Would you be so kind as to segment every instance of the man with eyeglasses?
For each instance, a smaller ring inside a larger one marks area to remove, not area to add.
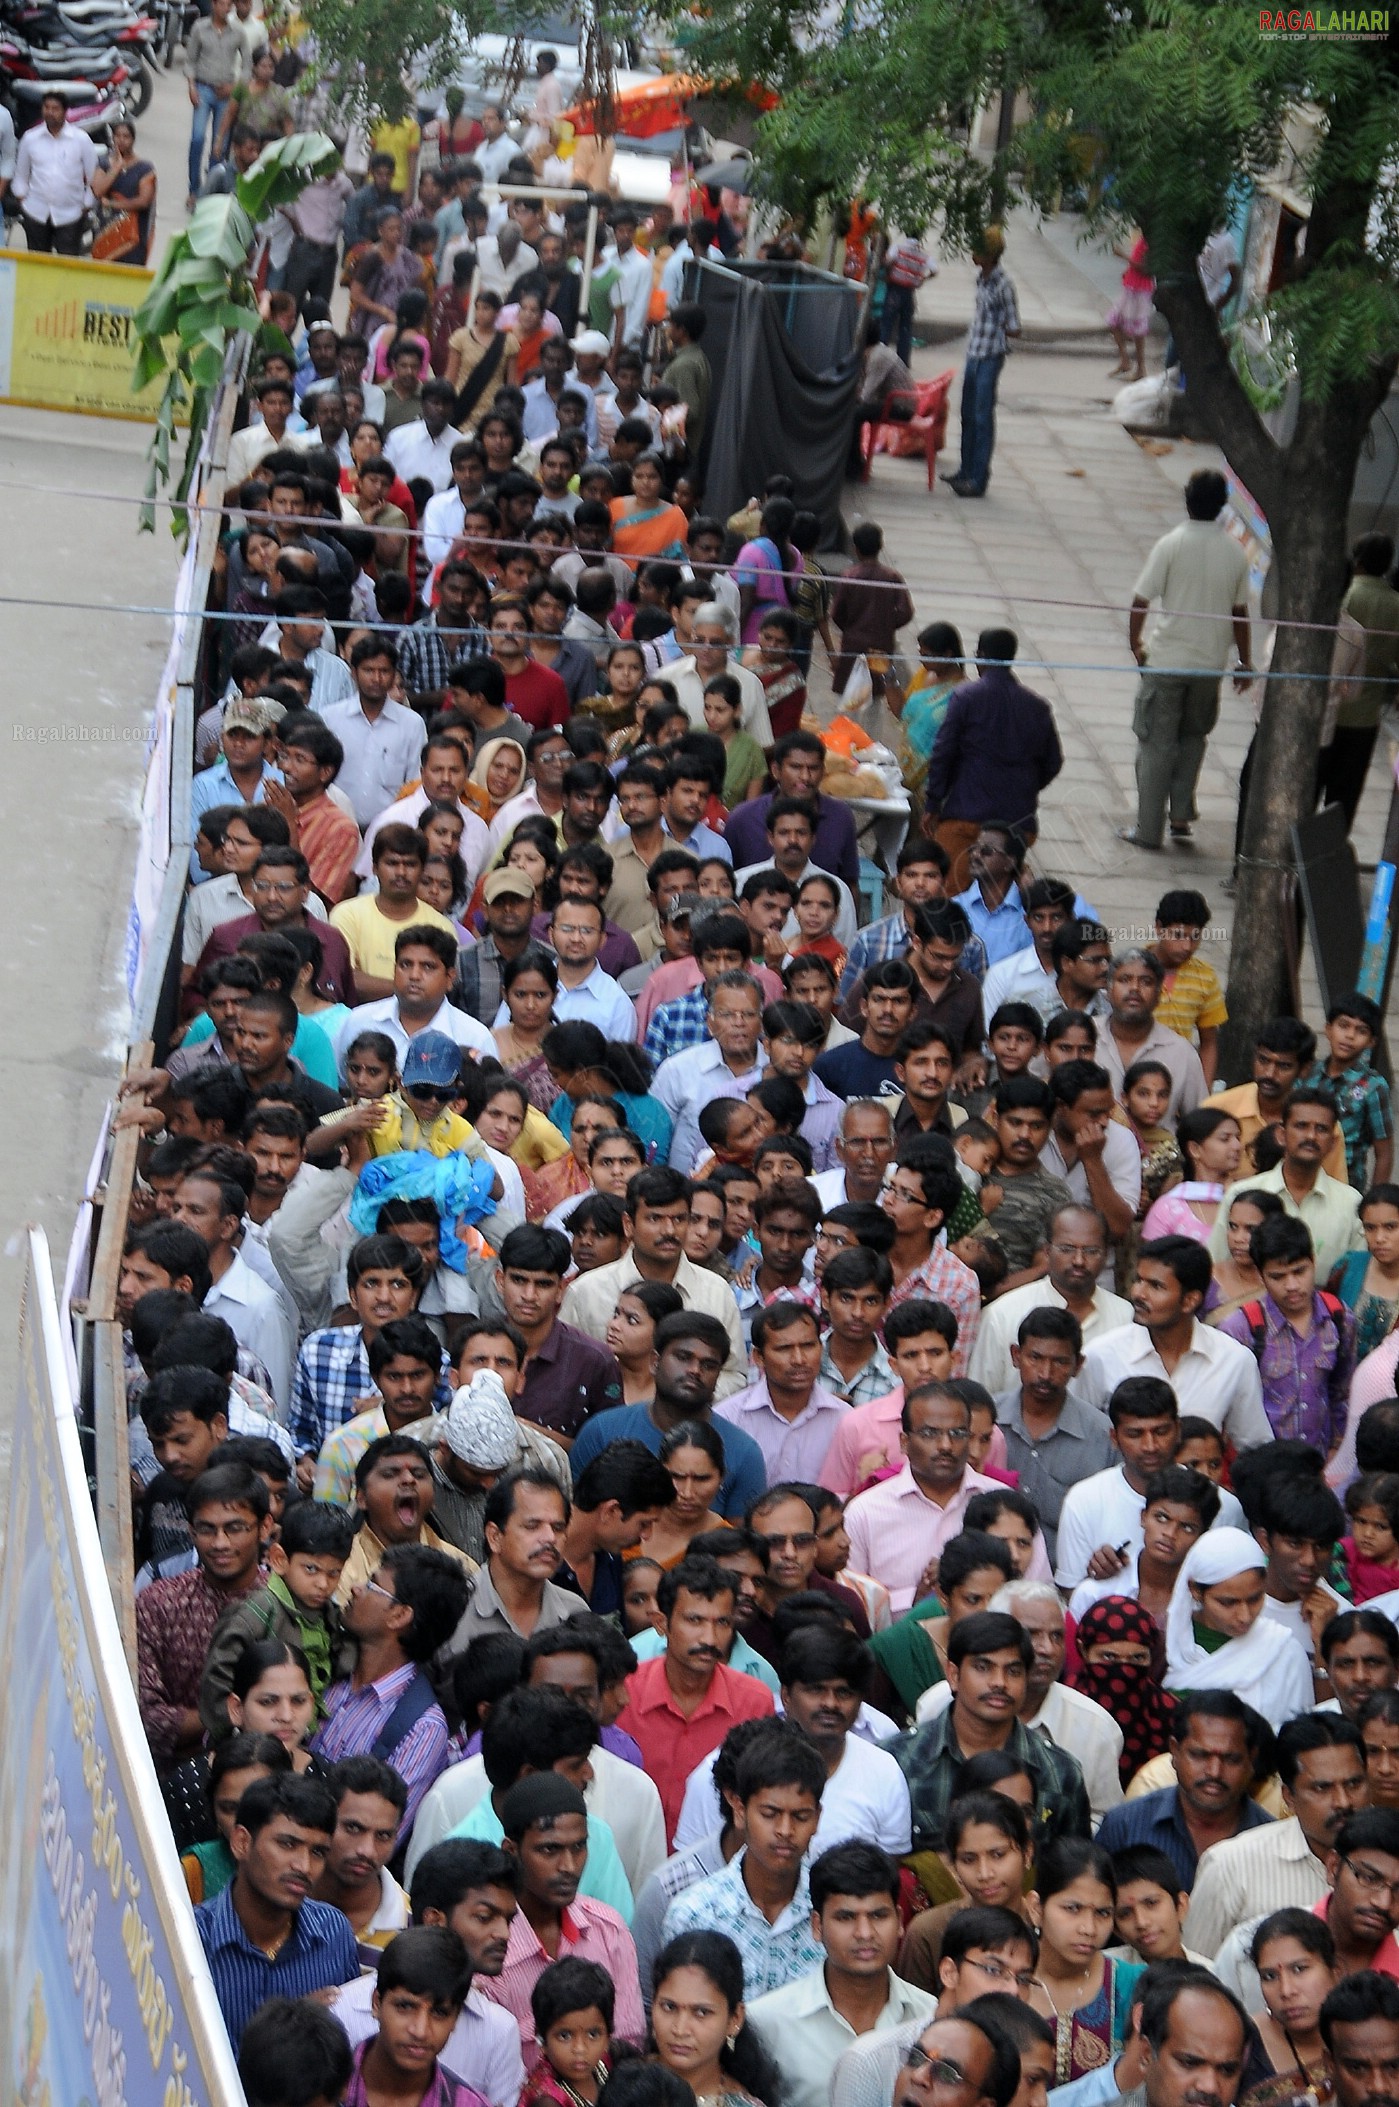
[[[186,1507],[197,1563],[188,1570],[155,1581],[136,1598],[138,1693],[143,1725],[158,1769],[166,1773],[202,1746],[204,1730],[198,1707],[200,1679],[214,1630],[224,1610],[262,1584],[262,1537],[269,1511],[266,1485],[249,1466],[229,1463],[205,1471],[188,1487]]]
[[[598,960],[607,920],[601,902],[563,896],[552,913],[549,939],[558,958],[559,984],[554,1006],[555,1022],[585,1021],[597,1025],[607,1040],[634,1041],[637,1035],[635,1008]]]
[[[851,1097],[840,1115],[834,1147],[839,1161],[836,1167],[818,1174],[813,1181],[824,1210],[848,1203],[878,1204],[894,1147],[891,1106],[881,1099]]]
[[[893,2080],[892,2107],[1010,2107],[1020,2084],[1020,2055],[1008,2036],[987,2023],[958,2015],[937,2019],[903,2052]],[[854,2096],[843,2089],[857,2059],[882,2053],[878,2044],[863,2044],[846,2054],[831,2096],[839,2104]]]
[[[1132,1303],[1100,1286],[1099,1276],[1110,1252],[1106,1225],[1095,1209],[1075,1204],[1058,1209],[1049,1219],[1046,1243],[1047,1273],[995,1299],[985,1306],[968,1372],[994,1394],[1011,1387],[1015,1379],[1011,1351],[1021,1321],[1033,1308],[1066,1307],[1078,1321],[1084,1344],[1133,1322]]]
[[[1035,1979],[1036,1946],[1027,1922],[1007,1907],[981,1906],[961,1909],[947,1922],[942,1939],[938,1967],[939,1996],[937,2007],[939,2017],[951,2017],[976,1998],[987,1995],[1006,1995],[1027,2001]]]
[[[247,888],[252,911],[217,924],[200,953],[193,978],[198,979],[212,962],[234,956],[244,939],[265,932],[277,933],[293,929],[311,929],[322,947],[322,967],[318,981],[319,990],[336,1001],[353,1003],[357,993],[350,952],[344,935],[321,917],[309,921],[307,903],[311,892],[309,865],[299,849],[273,844],[260,849]]]
[[[1325,1866],[1329,1890],[1311,1911],[1326,1923],[1335,1945],[1337,1975],[1343,1979],[1368,1970],[1399,1982],[1399,1811],[1363,1807],[1338,1826]],[[1225,1983],[1246,1998],[1256,1977],[1247,1958],[1261,1918],[1255,1917],[1235,1928],[1211,1964]]]
[[[889,1590],[895,1615],[911,1607],[926,1569],[950,1539],[962,1532],[967,1505],[976,1494],[995,1490],[995,1483],[969,1467],[970,1405],[945,1382],[930,1382],[914,1387],[902,1400],[900,1448],[904,1461],[901,1471],[851,1498],[844,1514],[852,1568],[878,1578]]]
[[[814,1592],[829,1595],[862,1640],[870,1636],[868,1617],[861,1597],[816,1571],[817,1541],[813,1495],[805,1484],[789,1482],[775,1485],[750,1505],[746,1525],[764,1540],[770,1559],[761,1590],[763,1606],[749,1621],[746,1634],[750,1644],[776,1667],[782,1655],[772,1619],[781,1602],[795,1595]]]

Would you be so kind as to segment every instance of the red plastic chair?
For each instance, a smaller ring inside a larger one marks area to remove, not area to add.
[[[951,368],[931,380],[918,382],[911,396],[905,391],[895,391],[885,400],[910,404],[911,412],[909,419],[867,425],[862,435],[863,475],[867,479],[873,454],[879,450],[891,456],[911,457],[921,453],[925,456],[929,491],[935,487],[937,457],[946,437],[951,387],[956,374]]]

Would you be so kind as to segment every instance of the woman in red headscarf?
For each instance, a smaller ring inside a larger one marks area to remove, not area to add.
[[[1165,1657],[1163,1636],[1147,1611],[1129,1597],[1112,1594],[1091,1605],[1078,1621],[1076,1639],[1079,1664],[1071,1678],[1071,1686],[1103,1706],[1122,1730],[1124,1745],[1118,1768],[1124,1788],[1144,1764],[1167,1750],[1178,1700],[1161,1686]]]

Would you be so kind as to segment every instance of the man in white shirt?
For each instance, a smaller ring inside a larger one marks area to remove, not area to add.
[[[83,131],[67,122],[67,98],[55,89],[41,97],[41,124],[25,131],[19,141],[11,189],[20,202],[28,249],[32,252],[79,256],[87,213],[92,202],[91,179],[100,162],[96,147]]]
[[[398,664],[398,650],[391,637],[369,634],[352,648],[350,669],[357,692],[354,700],[333,702],[320,711],[324,720],[340,739],[345,755],[337,780],[340,788],[350,797],[357,823],[364,830],[399,796],[404,784],[418,774],[427,735],[423,720],[411,708],[390,699],[389,693]]]
[[[1253,1353],[1197,1318],[1213,1274],[1207,1249],[1184,1236],[1159,1238],[1142,1246],[1131,1294],[1135,1322],[1096,1340],[1086,1351],[1074,1387],[1079,1398],[1104,1412],[1118,1384],[1133,1375],[1152,1375],[1167,1381],[1174,1390],[1181,1416],[1200,1415],[1221,1431],[1237,1450],[1256,1447],[1273,1440],[1273,1432],[1263,1408],[1261,1380]]]
[[[424,942],[409,945],[400,937],[394,946],[394,993],[379,1003],[359,1003],[335,1035],[335,1060],[341,1063],[356,1032],[386,1032],[398,1049],[398,1067],[419,1032],[443,1032],[458,1045],[495,1059],[495,1044],[488,1029],[446,1000],[456,961],[439,956],[438,944],[443,932],[431,927],[415,932]],[[442,950],[449,948],[451,937],[442,942]]]
[[[908,1785],[893,1756],[857,1731],[856,1724],[870,1676],[869,1658],[852,1634],[820,1624],[795,1632],[783,1650],[780,1667],[782,1708],[814,1742],[828,1769],[819,1824],[808,1850],[813,1862],[824,1850],[855,1840],[871,1843],[895,1856],[907,1853],[912,1831]],[[688,1777],[675,1837],[676,1849],[694,1845],[713,1830],[715,1795],[713,1776],[715,1753],[709,1754]]]
[[[1171,1076],[1171,1097],[1163,1123],[1174,1133],[1178,1118],[1202,1104],[1206,1089],[1199,1054],[1187,1040],[1154,1019],[1163,992],[1164,970],[1153,952],[1139,948],[1117,952],[1112,961],[1106,990],[1109,1007],[1108,1017],[1098,1025],[1096,1063],[1107,1071],[1114,1094],[1123,1091],[1125,1071],[1143,1059],[1158,1059]]]
[[[663,672],[696,729],[705,730],[703,697],[706,683],[720,673],[737,680],[743,697],[739,723],[765,750],[774,744],[774,735],[762,685],[756,674],[740,664],[737,654],[739,623],[731,608],[715,599],[701,606],[691,619],[692,640],[684,656],[668,663]]]
[[[418,479],[430,482],[435,494],[446,491],[452,481],[453,454],[461,443],[461,434],[448,423],[457,394],[447,381],[432,378],[422,385],[422,417],[396,426],[386,439],[384,453],[406,483]]]
[[[1079,1322],[1085,1350],[1098,1338],[1133,1323],[1132,1304],[1099,1284],[1110,1250],[1106,1224],[1093,1206],[1062,1207],[1049,1221],[1047,1240],[1048,1273],[984,1305],[969,1368],[970,1376],[996,1395],[1014,1386],[1017,1379],[1010,1349],[1017,1341],[1020,1322],[1032,1309],[1049,1306],[1067,1307]]]
[[[1073,1755],[1082,1770],[1095,1829],[1108,1810],[1123,1801],[1118,1765],[1123,1749],[1122,1730],[1104,1707],[1060,1682],[1066,1656],[1064,1605],[1051,1584],[1024,1579],[1011,1581],[992,1596],[987,1609],[1011,1614],[1025,1629],[1035,1650],[1019,1720],[1027,1731]],[[944,1681],[925,1692],[918,1705],[915,1719],[920,1723],[940,1715],[953,1696]]]
[[[241,1232],[246,1199],[241,1187],[211,1170],[191,1171],[175,1190],[172,1216],[202,1237],[208,1246],[212,1283],[202,1305],[205,1313],[223,1318],[241,1345],[257,1357],[267,1370],[280,1412],[288,1411],[296,1346],[294,1328],[278,1295],[254,1273],[235,1246]]]
[[[386,808],[367,830],[354,870],[363,881],[373,877],[373,843],[383,828],[395,824],[415,825],[430,803],[452,803],[464,821],[460,852],[467,872],[468,885],[474,886],[489,854],[488,829],[477,813],[461,801],[469,779],[469,769],[459,736],[441,733],[430,736],[423,751],[420,786]]]
[[[760,1044],[762,993],[744,969],[719,973],[710,984],[706,1024],[708,1036],[702,1044],[685,1048],[663,1060],[652,1079],[652,1093],[675,1121],[669,1157],[670,1164],[688,1175],[703,1145],[698,1126],[699,1107],[713,1094],[712,1083],[716,1075],[728,1088],[729,1078],[743,1090],[758,1082],[768,1060]]]
[[[507,131],[504,113],[499,103],[489,102],[483,106],[480,121],[484,137],[472,151],[471,157],[480,169],[483,183],[493,185],[501,182],[508,164],[518,150],[516,143]]]
[[[787,2107],[829,2107],[835,2062],[856,2042],[889,2035],[891,2029],[925,2026],[936,2013],[936,1996],[905,1982],[892,1971],[900,1940],[897,1867],[868,1843],[854,1841],[813,1864],[810,1876],[813,1928],[827,1954],[823,1965],[756,1999],[744,2009],[756,2035],[782,2072]]]
[[[1113,1444],[1122,1459],[1119,1464],[1080,1481],[1066,1492],[1058,1526],[1055,1579],[1067,1593],[1089,1578],[1099,1579],[1127,1571],[1143,1548],[1143,1512],[1147,1482],[1172,1461],[1179,1444],[1179,1413],[1173,1389],[1157,1376],[1128,1377],[1112,1394],[1108,1408]],[[1221,1492],[1220,1521],[1229,1526],[1248,1527],[1234,1494]]]
[[[225,484],[229,489],[251,478],[259,464],[269,454],[283,447],[304,449],[316,436],[307,434],[304,420],[295,412],[293,385],[277,376],[263,380],[257,391],[259,418],[230,438],[225,471]]]
[[[614,354],[625,346],[641,350],[645,345],[652,285],[651,259],[635,247],[637,215],[631,206],[621,205],[612,212],[613,243],[603,252],[602,270],[617,272],[609,297],[615,318],[612,349]]]
[[[605,916],[601,901],[587,901],[564,896],[553,911],[548,937],[558,959],[559,985],[554,1005],[555,1022],[586,1021],[596,1024],[608,1040],[636,1041],[637,1023],[634,1005],[597,962],[605,927]]]
[[[1133,716],[1137,739],[1138,812],[1134,828],[1118,830],[1122,839],[1149,850],[1162,848],[1168,803],[1172,839],[1190,839],[1196,814],[1195,791],[1209,734],[1218,720],[1220,675],[1236,655],[1235,687],[1242,693],[1252,682],[1248,601],[1248,558],[1221,520],[1228,501],[1228,484],[1220,470],[1204,469],[1191,474],[1185,489],[1187,520],[1157,541],[1134,587],[1128,626],[1128,643],[1142,672]],[[1161,603],[1148,646],[1145,639],[1147,613],[1153,599]],[[1162,670],[1151,671],[1153,658]]]

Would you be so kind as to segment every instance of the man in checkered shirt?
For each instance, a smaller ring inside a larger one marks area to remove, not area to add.
[[[943,479],[961,497],[980,497],[986,492],[995,437],[995,405],[997,384],[1010,339],[1021,333],[1015,289],[1000,265],[1005,241],[1001,228],[987,228],[972,256],[978,267],[974,312],[967,345],[961,397],[961,463],[956,474]]]

